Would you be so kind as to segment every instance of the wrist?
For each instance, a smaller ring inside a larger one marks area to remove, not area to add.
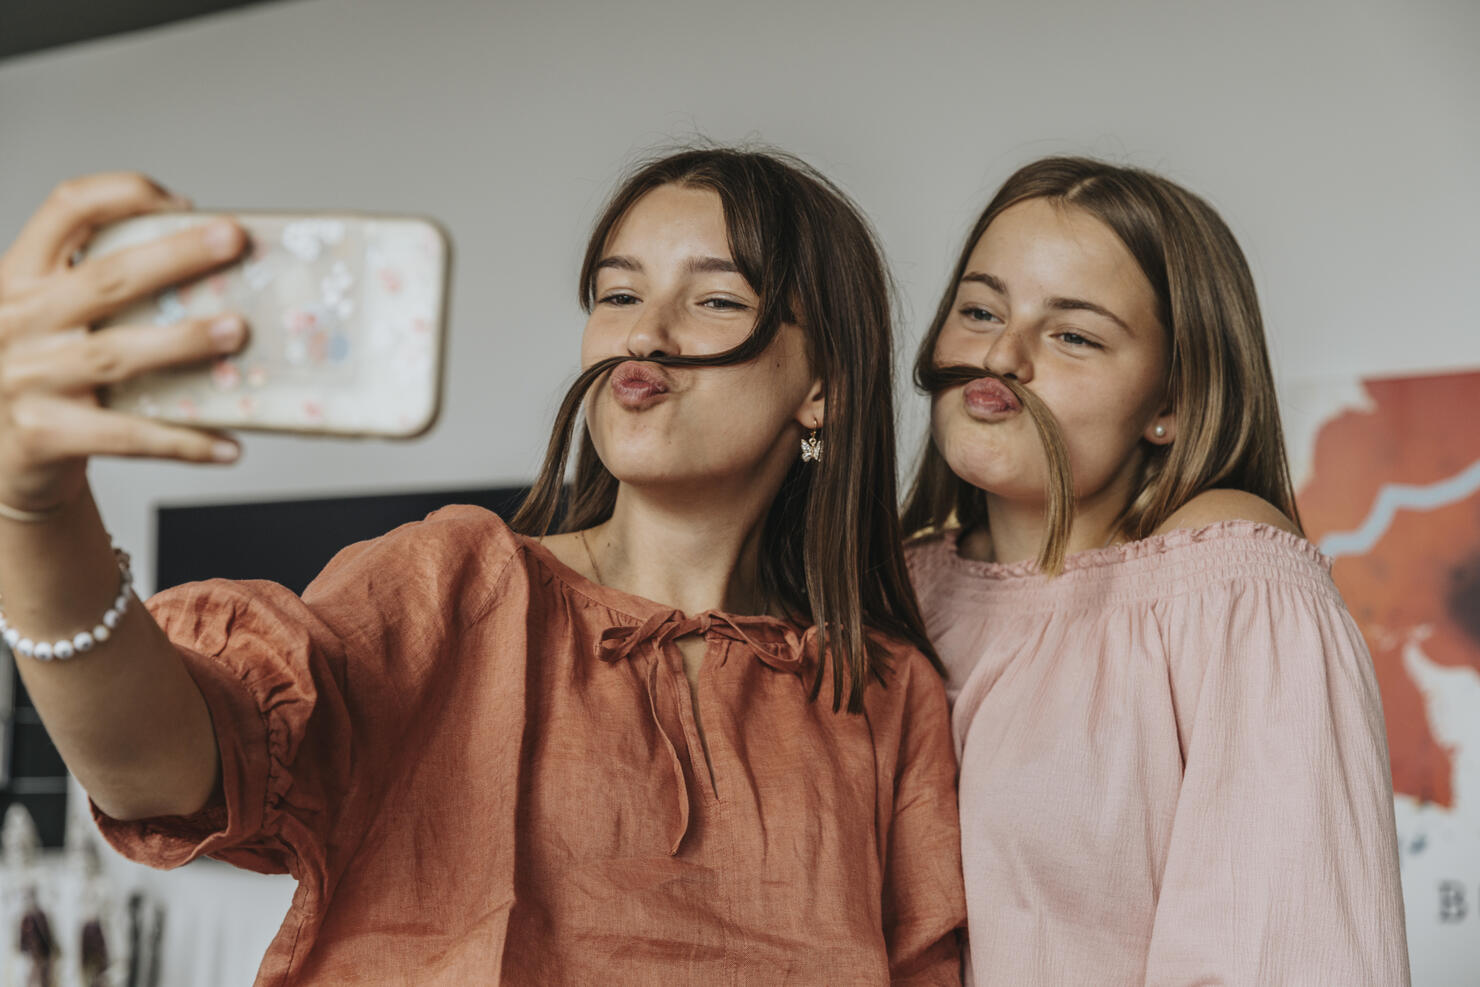
[[[58,504],[40,509],[26,509],[13,506],[6,502],[0,500],[0,518],[19,523],[41,523],[52,519],[62,513],[65,508],[66,504]]]
[[[68,489],[34,490],[0,489],[0,519],[14,523],[31,524],[43,523],[57,518],[79,501],[86,487],[85,472],[79,472],[76,482],[67,484]]]
[[[84,629],[68,637],[37,640],[24,634],[20,629],[13,627],[3,609],[3,600],[0,600],[0,636],[16,655],[41,661],[66,660],[91,650],[109,639],[127,610],[132,596],[132,578],[131,561],[127,552],[115,547],[113,551],[118,568],[120,579],[118,591],[112,603],[90,630]]]

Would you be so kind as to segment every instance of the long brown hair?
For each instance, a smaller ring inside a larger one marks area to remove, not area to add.
[[[752,361],[765,350],[783,324],[798,324],[806,333],[809,364],[824,383],[827,419],[820,463],[794,462],[763,520],[757,576],[762,590],[794,617],[817,628],[816,654],[833,657],[818,663],[810,694],[818,696],[829,665],[835,711],[846,694],[848,711],[858,712],[869,679],[885,680],[885,653],[868,628],[919,647],[940,668],[928,641],[906,573],[896,512],[890,285],[876,237],[857,208],[833,184],[798,159],[772,151],[704,148],[681,151],[641,165],[619,186],[594,225],[580,273],[580,302],[589,313],[595,301],[596,272],[614,228],[647,192],[668,185],[712,190],[721,200],[732,259],[760,299],[757,323],[747,339],[729,351],[705,357],[653,356],[647,360],[670,366],[720,366]],[[605,359],[585,369],[563,398],[540,477],[511,524],[517,531],[538,536],[550,531],[558,512],[570,447],[582,404],[591,387],[626,357]],[[582,421],[578,455],[561,530],[581,530],[608,519],[614,507],[618,482],[602,463]]]
[[[1082,208],[1105,224],[1126,247],[1153,288],[1158,318],[1171,344],[1166,400],[1176,416],[1176,441],[1166,446],[1142,443],[1144,459],[1135,494],[1115,522],[1114,533],[1129,540],[1147,537],[1197,494],[1213,488],[1237,488],[1269,501],[1299,525],[1262,321],[1249,266],[1230,229],[1207,202],[1164,177],[1142,170],[1079,157],[1050,157],[1025,165],[1007,180],[972,227],[914,364],[916,386],[932,394],[984,373],[980,368],[938,368],[934,351],[972,252],[994,218],[1016,203],[1041,198]],[[943,527],[953,518],[966,530],[986,527],[986,494],[953,474],[933,438],[927,444],[901,520],[907,532]],[[1072,518],[1072,497],[1066,514],[1053,518],[1038,564],[1046,571],[1058,571]],[[1050,455],[1050,480],[1062,489],[1067,478],[1056,475]]]

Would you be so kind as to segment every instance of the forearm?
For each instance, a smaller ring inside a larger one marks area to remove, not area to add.
[[[139,600],[133,597],[107,641],[70,659],[44,662],[16,655],[21,677],[50,735],[67,764],[104,813],[123,819],[194,812],[205,804],[215,784],[219,760],[208,709],[179,654]],[[84,494],[51,519],[33,524],[0,519],[0,591],[11,626],[36,642],[69,639],[93,628],[118,594],[120,577],[111,544],[90,494]]]

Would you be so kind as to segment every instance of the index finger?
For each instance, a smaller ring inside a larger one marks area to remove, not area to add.
[[[60,183],[23,227],[4,259],[9,273],[21,277],[38,277],[67,266],[73,253],[82,247],[99,227],[122,218],[167,209],[180,209],[188,205],[184,200],[171,194],[145,175],[133,172],[111,172],[85,176]]]

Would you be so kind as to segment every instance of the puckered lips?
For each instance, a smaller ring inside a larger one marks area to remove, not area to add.
[[[671,390],[670,380],[659,366],[632,360],[618,365],[610,375],[610,388],[615,399],[622,408],[636,411],[650,407],[662,400]]]
[[[1004,383],[994,378],[986,377],[969,382],[963,390],[963,402],[969,416],[980,421],[991,422],[1003,421],[1021,411],[1021,405],[1018,399]]]

